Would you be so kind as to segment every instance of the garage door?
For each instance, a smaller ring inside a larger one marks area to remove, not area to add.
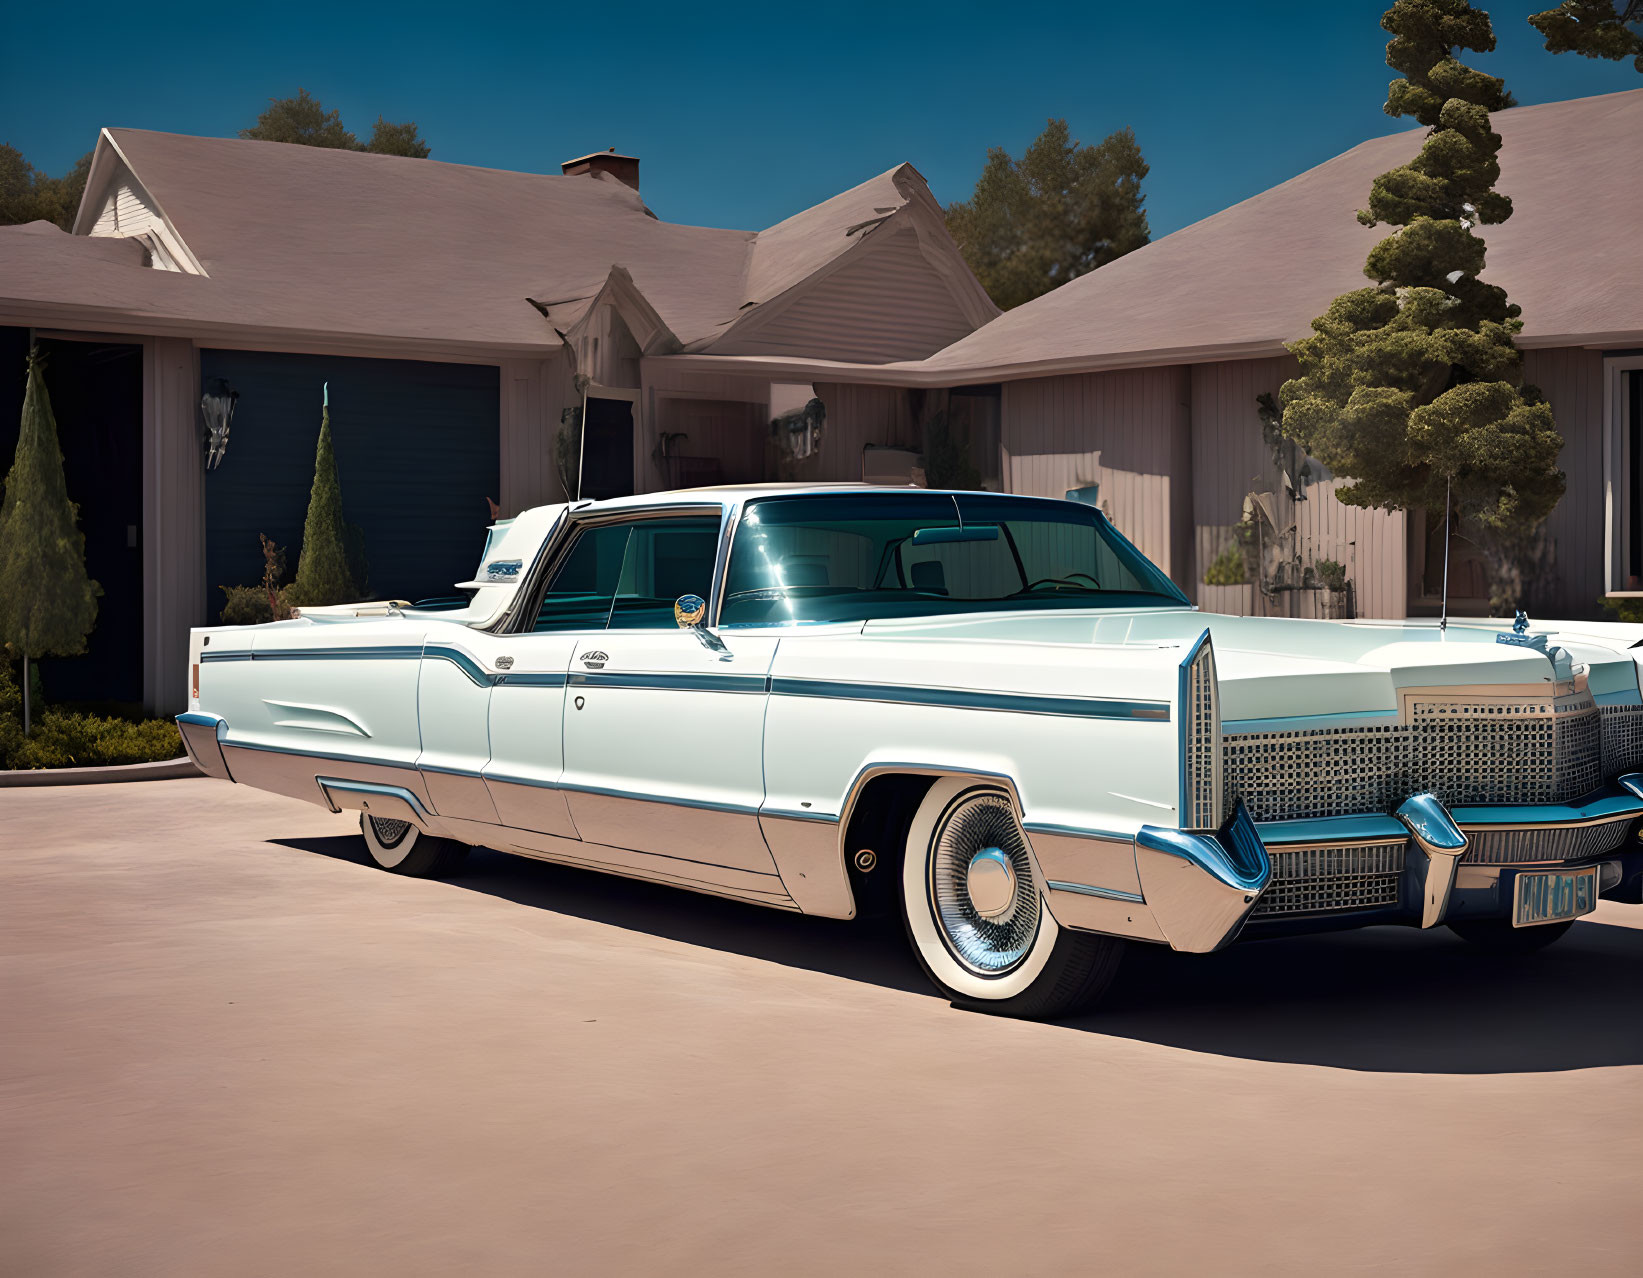
[[[218,586],[256,583],[263,572],[258,533],[266,533],[288,549],[288,577],[295,573],[312,480],[323,388],[328,382],[332,427],[345,518],[362,529],[369,568],[369,597],[415,599],[449,594],[453,582],[472,577],[490,520],[486,499],[499,497],[499,387],[497,367],[212,350],[201,351],[201,379],[224,378],[239,394],[225,460],[206,476],[207,545],[206,566],[210,616],[215,620],[224,598]]]

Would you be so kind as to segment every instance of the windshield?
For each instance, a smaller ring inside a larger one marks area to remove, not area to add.
[[[1186,605],[1186,597],[1093,507],[1065,501],[980,494],[876,493],[772,498],[749,503],[737,530],[727,571],[721,626],[851,621],[989,611]]]

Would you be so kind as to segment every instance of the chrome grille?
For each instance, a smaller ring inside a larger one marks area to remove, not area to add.
[[[1406,842],[1372,845],[1340,845],[1274,850],[1269,853],[1273,868],[1272,879],[1251,913],[1253,918],[1292,917],[1372,909],[1398,904],[1399,877],[1404,867]]]
[[[1643,705],[1607,705],[1600,708],[1604,770],[1611,776],[1643,768]]]
[[[1461,860],[1465,863],[1495,865],[1576,860],[1603,855],[1620,847],[1630,823],[1630,817],[1601,824],[1558,828],[1467,831],[1468,847]]]
[[[1206,639],[1191,659],[1183,683],[1183,702],[1185,751],[1183,781],[1183,824],[1185,828],[1203,830],[1219,828],[1228,811],[1223,799],[1224,777],[1219,752],[1221,734],[1218,689],[1212,646]]]
[[[1584,691],[1559,698],[1448,700],[1434,696],[1407,702],[1408,725],[1233,734],[1222,738],[1227,801],[1242,797],[1256,821],[1265,821],[1389,811],[1411,794],[1430,790],[1446,805],[1565,803],[1589,793],[1630,764],[1608,763],[1605,742],[1632,743],[1643,751],[1643,716],[1616,716],[1612,730]]]
[[[1328,816],[1390,810],[1409,793],[1402,786],[1403,762],[1408,750],[1409,730],[1396,726],[1226,735],[1223,739],[1227,794],[1232,797],[1242,797],[1256,821]]]

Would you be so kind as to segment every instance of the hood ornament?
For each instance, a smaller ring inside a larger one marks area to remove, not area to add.
[[[1522,634],[1526,633],[1529,627],[1529,619],[1524,609],[1517,609],[1515,613],[1515,618],[1512,629],[1515,634]]]

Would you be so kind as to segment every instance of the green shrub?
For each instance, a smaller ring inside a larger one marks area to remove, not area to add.
[[[1605,620],[1616,621],[1631,624],[1643,623],[1643,598],[1623,598],[1613,599],[1601,596],[1597,601]]]
[[[1205,572],[1203,579],[1204,584],[1214,586],[1233,586],[1245,584],[1247,580],[1245,557],[1237,542],[1228,544]]]
[[[1345,589],[1347,580],[1345,567],[1338,562],[1330,559],[1320,559],[1315,562],[1314,570],[1320,583],[1324,588],[1337,591]]]
[[[44,711],[29,737],[19,739],[10,752],[5,766],[15,769],[102,766],[148,762],[178,757],[184,753],[179,731],[171,720],[153,719],[138,722],[65,711],[54,708]]]
[[[13,769],[100,766],[154,761],[177,757],[184,753],[177,727],[170,719],[129,720],[48,708],[37,714],[31,734],[24,736],[21,724],[21,693],[8,662],[0,662],[0,768]]]
[[[227,597],[220,615],[221,624],[232,625],[248,625],[266,623],[278,619],[287,619],[290,615],[290,607],[284,590],[277,590],[274,595],[280,609],[280,615],[277,619],[271,609],[267,590],[261,586],[219,587]]]

